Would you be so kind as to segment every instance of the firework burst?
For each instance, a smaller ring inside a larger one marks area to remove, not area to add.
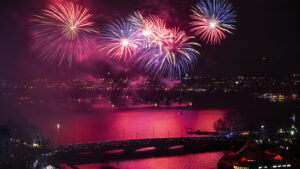
[[[235,24],[236,13],[231,4],[224,0],[202,0],[192,9],[193,15],[191,15],[192,21],[190,22],[191,30],[196,36],[200,36],[200,38],[208,44],[220,44],[221,40],[226,38],[226,32],[232,34],[231,30],[235,30],[234,22]]]
[[[135,53],[142,45],[143,38],[140,36],[138,30],[135,25],[128,21],[123,19],[119,19],[121,20],[117,20],[112,24],[108,25],[104,30],[101,37],[102,39],[100,49],[100,51],[104,51],[110,56],[119,60],[123,60],[125,61],[132,57]]]
[[[144,47],[147,48],[151,47],[156,46],[161,43],[164,39],[168,38],[169,34],[169,30],[167,29],[166,28],[166,24],[164,20],[163,20],[157,16],[152,15],[147,17],[143,17],[140,12],[135,12],[134,14],[129,17],[129,21],[139,29],[140,35],[141,36],[145,39],[143,48]]]
[[[32,20],[34,24],[32,27],[31,31],[35,38],[34,50],[40,50],[40,57],[44,60],[52,62],[58,62],[59,66],[66,58],[70,67],[73,59],[80,61],[85,60],[91,51],[90,46],[93,42],[93,34],[97,32],[94,28],[94,24],[91,20],[93,16],[88,9],[76,4],[69,2],[63,2],[61,3],[57,3],[54,5],[50,5],[47,9],[43,10],[41,15],[36,15]]]
[[[166,78],[171,78],[178,77],[180,78],[182,74],[186,74],[192,70],[194,65],[197,61],[197,57],[199,52],[194,49],[194,46],[199,46],[199,44],[194,42],[189,41],[194,37],[188,37],[183,31],[179,31],[179,29],[170,29],[168,34],[168,38],[164,39],[156,47],[152,47],[146,50],[141,55],[138,61],[142,63],[141,65],[144,65],[146,71],[154,75],[154,77],[161,78],[161,77]]]
[[[157,16],[153,16],[153,15],[145,17],[139,12],[135,12],[134,14],[129,17],[129,21],[139,29],[140,36],[144,37],[144,41],[143,50],[139,53],[139,57],[137,60],[138,64],[149,73],[154,75],[154,78],[168,78],[170,79],[178,77],[180,78],[182,74],[186,74],[192,70],[194,65],[197,61],[197,57],[199,53],[193,46],[199,46],[199,44],[191,41],[194,37],[187,36],[185,32],[181,31],[177,28],[172,29],[168,29],[164,20],[163,20]]]

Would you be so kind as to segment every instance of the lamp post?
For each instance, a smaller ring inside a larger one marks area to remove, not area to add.
[[[57,129],[57,131],[59,131],[61,126],[60,123],[57,123],[56,127]]]
[[[264,131],[264,127],[265,127],[263,123],[261,126],[261,130]]]
[[[264,131],[265,125],[262,123],[260,127],[261,129],[261,140],[264,140],[265,136],[265,129]]]
[[[57,138],[56,143],[59,144],[59,132],[61,129],[61,124],[59,123],[56,124],[57,134]]]

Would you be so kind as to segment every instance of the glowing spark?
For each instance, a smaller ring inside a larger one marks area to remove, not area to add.
[[[76,26],[71,26],[71,30],[77,29],[76,28]]]
[[[217,25],[215,21],[210,21],[210,26],[211,28],[215,28],[216,26]]]
[[[129,45],[129,43],[128,39],[122,39],[121,42],[123,46],[125,46]]]
[[[143,30],[143,34],[144,36],[148,36],[151,35],[151,31],[145,30]]]

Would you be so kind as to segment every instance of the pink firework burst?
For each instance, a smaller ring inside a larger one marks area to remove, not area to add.
[[[60,66],[63,60],[67,59],[70,67],[73,60],[81,61],[87,58],[91,51],[90,47],[93,42],[93,33],[97,32],[94,27],[94,23],[91,20],[93,16],[88,9],[76,4],[69,2],[63,2],[61,3],[55,3],[54,5],[50,5],[47,9],[43,10],[41,15],[36,15],[33,20],[34,24],[32,27],[32,33],[35,37],[34,49],[40,51],[40,57],[44,60],[48,61],[53,62],[57,61]]]
[[[146,40],[143,46],[148,48],[151,47],[158,45],[160,45],[164,39],[167,39],[170,34],[170,31],[166,28],[166,24],[164,20],[163,20],[157,16],[151,15],[152,16],[143,17],[140,12],[135,12],[129,19],[133,25],[137,26],[138,29],[141,34]]]
[[[200,38],[204,40],[207,44],[209,43],[214,44],[218,44],[222,41],[221,40],[226,38],[225,32],[223,31],[222,27],[218,25],[218,21],[213,18],[210,19],[205,17],[206,16],[192,15],[191,18],[195,20],[190,24],[194,27],[190,30],[195,33],[196,36],[199,36],[200,34]]]

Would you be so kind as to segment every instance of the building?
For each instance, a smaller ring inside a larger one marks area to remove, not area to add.
[[[227,154],[222,158],[220,160],[218,163],[218,169],[270,169],[277,168],[275,169],[284,168],[296,168],[296,166],[289,160],[284,157],[277,151],[276,151],[272,153],[268,150],[264,149],[254,142],[248,141],[244,147],[240,150],[237,152],[231,152]]]
[[[9,167],[10,161],[10,143],[9,139],[10,133],[8,127],[4,126],[0,126],[0,168],[7,168],[8,165]]]

